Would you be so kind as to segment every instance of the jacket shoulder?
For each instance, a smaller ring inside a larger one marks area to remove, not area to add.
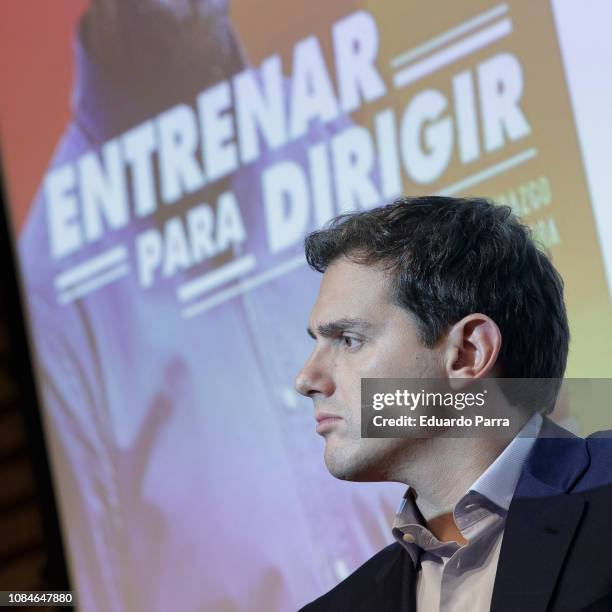
[[[398,561],[404,550],[399,543],[394,542],[373,556],[341,582],[325,594],[303,607],[299,612],[350,612],[358,607],[363,600],[371,595],[377,579],[385,569]]]
[[[607,486],[612,484],[612,430],[598,431],[585,438],[589,459],[589,465],[576,489],[580,491],[589,490]]]
[[[595,468],[600,469],[608,474],[612,475],[612,430],[597,431],[586,438],[588,449],[591,459],[591,468]]]
[[[607,439],[612,444],[612,430],[603,430],[592,433],[586,439],[589,441]]]

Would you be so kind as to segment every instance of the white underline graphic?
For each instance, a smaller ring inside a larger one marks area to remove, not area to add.
[[[129,265],[124,263],[84,282],[59,294],[58,301],[62,305],[70,302],[96,290],[128,274],[129,270]]]
[[[260,274],[241,281],[239,285],[228,288],[217,293],[201,301],[186,307],[182,312],[182,316],[187,319],[207,311],[224,302],[288,273],[306,263],[305,256],[302,254],[283,263]]]
[[[248,272],[254,268],[256,264],[256,259],[254,255],[247,255],[223,265],[215,270],[183,284],[177,290],[177,297],[180,302],[187,302],[239,276]]]
[[[442,190],[438,191],[436,195],[445,196],[450,196],[463,191],[519,165],[533,158],[537,155],[537,148],[531,148],[520,153],[497,164],[448,186]]]
[[[396,88],[402,88],[484,47],[512,33],[512,20],[506,18],[454,44],[449,46],[434,54],[401,70],[394,75],[394,84]]]
[[[411,50],[402,53],[391,60],[391,67],[396,68],[432,51],[488,22],[500,17],[508,11],[508,4],[501,4],[469,20],[431,39],[427,42]]]
[[[112,248],[86,261],[63,272],[56,277],[54,283],[57,291],[61,291],[70,286],[85,280],[90,277],[93,277],[100,272],[105,269],[127,260],[128,254],[125,246],[121,245]]]

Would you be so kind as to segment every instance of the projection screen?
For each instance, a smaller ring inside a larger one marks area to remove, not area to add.
[[[391,540],[390,522],[405,487],[393,484],[353,484],[334,480],[325,469],[310,402],[293,391],[293,379],[312,347],[305,330],[320,278],[303,260],[303,237],[338,214],[390,202],[401,195],[481,195],[512,206],[550,253],[564,280],[572,334],[568,376],[611,377],[612,169],[610,162],[612,83],[605,71],[612,63],[612,42],[606,29],[612,10],[604,0],[426,2],[327,2],[138,0],[64,0],[60,3],[6,0],[2,4],[2,95],[0,111],[3,175],[44,425],[72,580],[82,609],[90,612],[174,610],[271,612],[296,609],[329,589]],[[570,409],[555,416],[583,434],[602,427]]]

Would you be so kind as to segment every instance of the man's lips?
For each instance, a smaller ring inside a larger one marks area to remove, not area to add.
[[[333,418],[341,419],[339,418],[342,418],[338,416],[330,413],[320,412],[319,412],[315,414],[315,419],[318,423],[326,419]]]
[[[337,415],[322,412],[318,412],[315,416],[317,423],[316,429],[317,433],[322,433],[331,429],[338,422],[343,419]]]

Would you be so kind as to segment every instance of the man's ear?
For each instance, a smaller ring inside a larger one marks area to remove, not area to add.
[[[496,323],[486,315],[478,313],[472,313],[454,324],[447,334],[446,345],[444,351],[444,368],[448,378],[481,378],[492,375],[492,371],[496,363],[502,341],[501,333]]]

